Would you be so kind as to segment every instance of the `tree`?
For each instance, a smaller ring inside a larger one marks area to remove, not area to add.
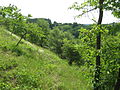
[[[116,17],[120,17],[119,12],[120,14],[120,4],[119,0],[87,0],[79,6],[80,5],[76,2],[73,4],[74,5],[69,8],[72,9],[72,8],[76,10],[81,10],[83,11],[82,14],[81,14],[76,17],[79,17],[85,14],[94,10],[99,9],[99,16],[97,24],[102,30],[101,23],[102,25],[103,11],[104,10],[111,10],[113,15]],[[99,90],[100,88],[100,84],[99,86],[100,80],[100,72],[101,66],[100,62],[101,64],[100,60],[100,56],[99,53],[96,57],[96,64],[95,73],[94,86],[94,90]],[[101,48],[101,33],[102,32],[98,31],[96,39],[96,50],[99,52]],[[115,86],[118,87],[118,85]]]
[[[51,25],[51,21],[49,19],[41,18],[37,18],[33,19],[28,19],[28,22],[31,23],[37,24],[41,29],[40,31],[42,31],[42,34],[45,36],[42,36],[40,41],[39,45],[43,47],[47,47],[46,46],[47,37],[50,31]]]
[[[41,27],[37,26],[39,25],[35,23],[27,23],[26,29],[27,31],[26,38],[25,39],[35,44],[40,45],[42,44],[40,43],[43,43],[41,39],[44,37],[45,37],[44,34],[44,32],[43,32]]]
[[[100,76],[100,70],[101,66],[100,63],[101,65],[100,60],[100,55],[97,55],[96,58],[96,65],[95,78],[94,90],[98,90],[100,85],[96,85],[99,84]],[[99,16],[98,23],[96,24],[101,25],[102,24],[103,14],[103,6],[104,0],[99,0]],[[99,50],[101,49],[101,32],[98,32],[97,36],[96,39],[97,37],[96,45],[96,49]]]
[[[26,20],[29,19],[27,18],[32,16],[29,14],[28,17],[24,16],[20,13],[20,9],[17,8],[17,6],[13,5],[10,4],[10,5],[6,7],[2,6],[4,7],[0,7],[0,15],[4,20],[3,21],[5,22],[1,23],[7,27],[7,31],[8,30],[12,32],[16,33],[16,34],[21,36],[20,40],[17,42],[16,46],[18,46],[18,45],[25,36],[27,34],[26,25]]]
[[[56,29],[55,27],[52,31],[51,29],[50,32],[47,38],[47,47],[56,53],[59,54],[60,57],[63,52],[62,48],[64,43],[65,38],[66,39],[69,40],[73,39],[73,37],[71,33],[67,32],[65,32],[56,27]]]
[[[82,58],[82,53],[79,51],[82,51],[83,48],[80,48],[80,40],[78,39],[72,39],[70,40],[64,39],[64,43],[62,49],[63,49],[63,53],[62,56],[69,61],[68,64],[71,65],[72,65],[73,62],[77,65],[79,66],[84,64],[84,60]]]

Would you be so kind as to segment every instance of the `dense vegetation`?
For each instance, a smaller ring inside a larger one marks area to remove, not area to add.
[[[60,89],[64,90],[71,89],[76,89],[80,88],[80,90],[88,89],[90,88],[91,90],[91,86],[88,81],[90,80],[84,78],[81,72],[84,71],[84,72],[88,72],[88,70],[86,70],[83,68],[79,68],[76,66],[70,67],[67,63],[67,62],[62,60],[54,53],[30,43],[24,40],[23,39],[19,45],[20,46],[15,47],[15,46],[17,42],[20,38],[13,34],[12,36],[10,32],[8,32],[4,27],[0,27],[0,90],[43,90],[51,90],[49,89],[55,90]]]
[[[1,36],[0,46],[1,54],[1,58],[4,54],[4,56],[1,61],[0,66],[1,73],[0,77],[2,78],[0,86],[3,90],[10,89],[33,89],[37,88],[42,89],[59,89],[66,90],[70,89],[75,90],[73,89],[82,90],[88,90],[94,87],[94,90],[112,90],[116,87],[119,88],[120,84],[119,80],[120,80],[120,51],[120,30],[119,32],[120,27],[120,23],[114,23],[103,25],[98,20],[98,24],[87,25],[74,23],[60,23],[54,22],[52,23],[50,19],[39,18],[31,19],[30,20],[31,14],[26,17],[21,14],[16,6],[9,5],[8,7],[0,7],[0,14]],[[112,4],[114,6],[114,10],[111,6],[105,8],[106,3],[110,5],[113,1],[109,0],[109,2],[105,1],[104,5],[101,5],[104,3],[100,3],[100,6],[97,4],[99,0],[94,1],[88,0],[88,3],[83,3],[83,7],[79,7],[77,2],[71,8],[79,10],[83,9],[88,6],[96,7],[92,9],[100,9],[101,13],[103,9],[108,10],[113,10],[113,13],[117,17],[119,17],[119,7]],[[47,51],[41,50],[39,46],[48,49],[52,51],[58,55],[62,59],[60,59],[52,53]],[[14,34],[18,35],[20,38],[17,37],[12,39],[13,36],[15,36]],[[27,44],[28,42],[22,40],[24,39],[34,44]],[[84,10],[82,14],[89,12]],[[81,80],[84,85],[80,87],[81,83]],[[4,28],[9,31],[5,32]],[[97,46],[101,47],[96,49]],[[69,83],[73,81],[73,84]],[[70,86],[74,84],[76,86]],[[81,78],[84,76],[86,78]],[[97,41],[97,45],[96,46],[96,41]],[[98,44],[100,43],[102,44],[98,45]],[[99,59],[95,57],[99,57]],[[102,38],[99,40],[97,39]],[[66,60],[68,63],[67,65]]]

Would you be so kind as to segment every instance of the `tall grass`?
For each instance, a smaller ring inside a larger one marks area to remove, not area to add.
[[[16,39],[15,35],[8,33],[7,32],[4,27],[1,26],[0,29],[0,90],[91,90],[92,88],[91,84],[88,83],[89,80],[85,77],[84,76],[82,72],[83,68],[80,68],[76,66],[69,66],[65,60],[61,60],[58,56],[48,50],[42,48],[28,42],[24,40],[16,47],[15,46],[18,41],[19,41],[19,37],[17,38]]]

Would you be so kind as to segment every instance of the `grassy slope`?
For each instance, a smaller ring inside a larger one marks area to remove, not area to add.
[[[2,27],[0,27],[0,90],[91,90],[90,87],[91,89],[90,85],[88,85],[87,81],[83,76],[81,72],[82,72],[82,69],[75,66],[69,66],[66,61],[60,59],[58,56],[51,52],[47,50],[30,43],[24,40],[21,42],[17,48],[14,48],[19,38],[16,38],[15,34],[13,37],[10,33],[9,33],[5,31],[6,30]]]

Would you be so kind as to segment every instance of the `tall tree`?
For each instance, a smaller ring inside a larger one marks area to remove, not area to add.
[[[95,71],[96,69],[95,74],[95,79],[94,90],[98,90],[99,89],[99,85],[97,84],[99,84],[100,76],[100,66],[101,68],[100,63],[100,55],[97,55],[96,58],[96,66]],[[103,4],[104,0],[99,0],[99,16],[98,23],[96,24],[101,25],[102,24],[103,14]],[[96,39],[97,37],[96,45],[96,49],[99,50],[101,49],[101,32],[98,32],[97,36]],[[101,26],[100,25],[100,27],[101,27]]]
[[[74,9],[80,11],[78,10],[82,10],[82,13],[76,17],[79,17],[94,10],[99,9],[99,16],[97,24],[99,28],[100,27],[101,28],[102,21],[103,17],[103,11],[106,10],[111,10],[113,15],[118,18],[120,18],[120,13],[119,15],[120,11],[120,4],[119,0],[86,0],[85,2],[79,5],[79,4],[80,3],[76,2],[70,7],[70,9]],[[96,57],[96,65],[95,70],[94,85],[94,90],[99,90],[100,88],[100,68],[101,70],[100,66],[101,67],[100,61],[100,57],[99,53]],[[99,30],[98,33],[96,37],[96,50],[99,52],[101,48],[101,33]],[[120,80],[120,75],[118,75],[117,83],[116,84],[115,89],[117,86],[117,89],[119,85],[120,87],[120,82],[119,78]],[[120,70],[119,68],[119,72],[120,74]],[[116,88],[115,90],[117,90]]]

